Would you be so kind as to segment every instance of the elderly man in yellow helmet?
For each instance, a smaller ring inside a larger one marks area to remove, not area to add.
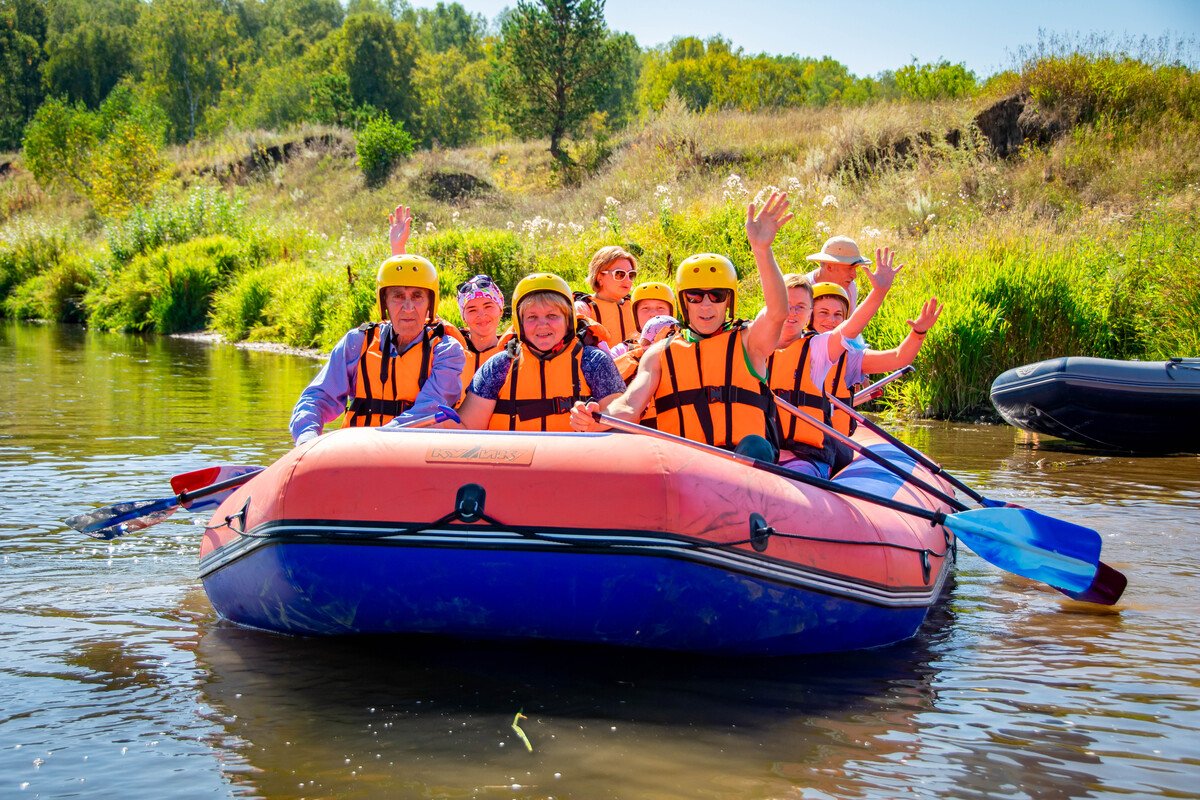
[[[334,348],[327,363],[301,395],[291,416],[290,429],[297,446],[321,434],[325,424],[346,413],[345,426],[381,426],[395,419],[401,421],[434,413],[438,405],[456,405],[461,393],[461,373],[466,360],[457,330],[436,318],[439,287],[437,271],[431,262],[418,255],[395,255],[382,262],[376,279],[380,322],[367,323],[347,333]]]
[[[765,311],[752,322],[737,319],[734,313],[738,280],[733,264],[724,256],[709,253],[694,255],[680,263],[676,277],[678,308],[684,331],[648,348],[628,389],[610,404],[608,414],[621,419],[638,422],[650,403],[654,403],[658,429],[730,450],[753,441],[756,448],[775,436],[775,408],[767,382],[767,360],[775,350],[788,310],[787,292],[771,247],[779,229],[792,218],[786,194],[772,193],[757,214],[753,202],[748,207],[745,228],[762,286]],[[572,413],[572,428],[583,431],[605,429],[590,416],[599,407],[594,403],[577,403]]]

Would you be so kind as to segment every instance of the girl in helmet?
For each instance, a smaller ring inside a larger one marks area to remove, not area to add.
[[[941,315],[942,307],[934,296],[925,302],[916,318],[907,320],[910,330],[899,346],[885,351],[850,347],[835,355],[831,350],[827,361],[815,360],[814,369],[825,376],[821,384],[828,395],[836,397],[845,403],[852,404],[854,387],[863,382],[870,373],[894,371],[912,363],[920,349],[926,336]],[[836,330],[847,313],[849,301],[841,287],[835,284],[818,284],[814,288],[814,311],[811,326],[817,335]],[[855,421],[844,412],[831,408],[827,422],[846,436],[854,432]],[[832,457],[830,464],[833,472],[848,463],[852,455],[846,447],[840,445],[831,447]],[[888,268],[893,278],[902,266],[890,271],[892,256],[886,250],[877,255],[881,272]],[[864,303],[864,308],[880,288],[878,279],[868,270],[874,286],[871,294]],[[857,309],[851,319],[860,317]]]
[[[745,227],[763,290],[765,312],[751,323],[735,318],[738,277],[732,263],[724,256],[709,253],[697,254],[681,262],[676,273],[676,291],[683,330],[646,350],[631,385],[609,408],[614,417],[638,422],[650,403],[654,402],[658,429],[728,449],[774,437],[774,404],[766,384],[767,360],[775,349],[787,312],[787,296],[782,276],[771,249],[778,230],[792,218],[786,194],[772,193],[757,214],[753,202],[748,207]],[[605,427],[593,419],[596,403],[577,403],[571,421],[576,430],[601,430]]]
[[[595,399],[599,408],[604,408],[626,388],[610,356],[599,348],[586,343],[575,318],[571,289],[565,280],[549,273],[535,273],[519,281],[513,296],[516,337],[499,353],[488,360],[476,373],[459,412],[464,428],[476,429],[555,431],[570,431],[570,411],[575,401]]]
[[[638,328],[634,315],[630,293],[633,281],[637,274],[637,263],[633,254],[618,246],[607,246],[600,249],[593,255],[588,268],[588,281],[594,293],[577,295],[574,309],[578,316],[590,319],[601,326],[605,343],[610,347],[617,345],[635,334]]]
[[[860,352],[854,341],[880,306],[901,267],[893,269],[891,252],[877,253],[878,268],[874,272],[866,270],[873,290],[848,318],[849,299],[844,288],[829,281],[812,286],[805,275],[791,274],[785,277],[789,306],[777,350],[768,361],[769,384],[773,393],[813,418],[827,423],[831,421],[832,408],[826,397],[826,384],[833,365],[845,362],[848,353]],[[836,444],[814,427],[784,412],[779,419],[780,462],[792,468],[822,477],[828,477],[837,459]],[[820,329],[812,330],[809,321],[820,316]]]
[[[405,420],[433,413],[438,405],[456,405],[461,392],[461,373],[465,362],[463,348],[454,331],[435,316],[439,287],[437,271],[431,262],[418,255],[398,255],[383,261],[377,275],[377,292],[381,322],[367,323],[349,332],[338,342],[320,373],[302,393],[292,413],[290,427],[295,444],[302,444],[320,435],[325,425],[345,413],[347,426],[381,426],[394,419]]]
[[[669,285],[659,282],[645,282],[634,288],[632,295],[632,307],[637,329],[633,335],[610,349],[610,353],[615,360],[632,352],[641,350],[658,339],[663,320],[668,320],[677,326],[679,321],[675,319],[675,302],[674,293]],[[647,335],[646,329],[651,320],[659,319],[659,324],[651,334]]]

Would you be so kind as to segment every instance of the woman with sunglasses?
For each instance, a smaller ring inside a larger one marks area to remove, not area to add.
[[[541,431],[570,431],[570,410],[576,401],[597,399],[597,408],[604,408],[626,388],[609,354],[589,343],[586,326],[577,326],[571,289],[560,276],[537,272],[521,280],[513,292],[515,337],[497,354],[484,363],[475,374],[459,413],[464,428],[478,429]]]
[[[767,360],[775,350],[787,312],[787,295],[781,273],[771,248],[777,232],[792,218],[786,194],[772,193],[757,214],[753,202],[748,207],[745,227],[763,291],[765,311],[751,323],[735,318],[738,275],[727,257],[709,253],[694,255],[681,262],[676,273],[676,288],[683,331],[648,349],[629,388],[611,404],[609,413],[620,419],[639,421],[649,404],[654,402],[658,429],[731,450],[752,442],[756,448],[775,436],[775,409],[766,380]],[[606,428],[590,415],[599,408],[593,403],[577,403],[572,413],[572,427],[583,432]]]
[[[630,293],[637,271],[636,259],[630,252],[618,246],[605,246],[593,255],[588,268],[588,282],[593,290],[592,294],[581,294],[576,296],[575,310],[578,315],[592,320],[604,329],[599,332],[608,346],[614,346],[635,335],[639,329],[634,314]]]

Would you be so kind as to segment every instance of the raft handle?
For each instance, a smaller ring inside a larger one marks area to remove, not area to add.
[[[767,549],[770,536],[775,533],[775,530],[767,524],[765,518],[756,512],[751,514],[749,518],[750,532],[750,542],[753,548],[757,552],[763,552]]]
[[[248,495],[241,509],[238,511],[225,517],[225,525],[240,535],[246,535],[246,521],[248,509],[252,498]],[[236,527],[232,524],[234,520],[240,520],[240,525]]]
[[[484,506],[486,499],[486,490],[478,484],[468,483],[459,487],[455,501],[455,514],[459,520],[465,523],[473,523],[484,517]]]

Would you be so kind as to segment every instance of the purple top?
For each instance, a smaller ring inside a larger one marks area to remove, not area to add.
[[[624,392],[626,386],[610,355],[597,347],[584,346],[581,357],[581,370],[594,398],[598,400],[607,396]],[[497,400],[501,389],[511,369],[512,357],[505,349],[487,360],[475,373],[469,391],[482,399]]]
[[[303,391],[293,410],[289,426],[294,442],[299,445],[321,434],[324,426],[345,412],[348,399],[353,396],[359,361],[365,341],[365,333],[357,328],[348,332],[333,349],[328,360],[316,377]],[[438,405],[457,405],[461,392],[461,374],[466,361],[461,343],[449,336],[444,336],[433,348],[430,376],[420,390],[412,407],[396,418],[399,423],[435,413]],[[391,356],[400,355],[421,342],[423,331],[398,351],[392,344]]]

